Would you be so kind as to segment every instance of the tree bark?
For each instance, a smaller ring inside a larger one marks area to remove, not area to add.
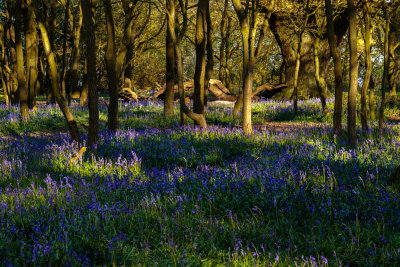
[[[38,39],[36,29],[36,18],[33,7],[31,2],[27,1],[27,6],[24,10],[25,26],[25,31],[26,53],[26,68],[27,78],[26,85],[28,92],[28,107],[31,109],[36,109],[36,100],[38,80],[38,73],[37,69],[38,63]]]
[[[207,2],[206,19],[207,25],[206,29],[207,33],[207,45],[206,43],[207,59],[205,73],[205,82],[204,99],[204,105],[207,106],[208,98],[208,92],[207,88],[209,88],[210,84],[210,80],[212,77],[214,66],[214,62],[213,57],[214,59],[213,42],[213,30],[210,12],[209,1],[209,0]]]
[[[333,126],[335,131],[339,136],[342,135],[342,108],[343,88],[342,67],[340,55],[339,51],[337,47],[337,42],[335,39],[335,31],[333,19],[333,12],[331,2],[331,0],[325,0],[325,8],[327,20],[327,32],[329,44],[330,52],[332,56],[334,64],[335,80],[335,99],[333,121]]]
[[[228,34],[227,32],[228,24],[228,14],[229,0],[225,0],[224,7],[224,8],[221,21],[220,26],[221,41],[219,55],[219,79],[222,83],[226,84],[226,79],[225,81],[226,73],[225,68],[226,68],[225,64],[226,60],[226,55],[228,51],[226,50],[226,46]]]
[[[95,23],[95,16],[96,0],[82,0],[83,21],[85,30],[86,44],[87,75],[88,91],[89,122],[88,139],[88,146],[93,147],[97,144],[98,140],[99,115],[98,104],[97,78],[96,69],[96,54]]]
[[[365,57],[365,66],[366,70],[362,87],[361,92],[361,122],[363,131],[368,131],[367,112],[367,90],[370,84],[371,77],[372,73],[371,47],[371,42],[372,38],[371,36],[372,26],[370,12],[367,0],[364,0],[363,8],[364,22],[364,31]],[[373,87],[371,90],[373,91]]]
[[[65,0],[66,2],[65,4],[64,21],[63,44],[63,48],[62,63],[60,76],[61,84],[61,92],[64,98],[68,100],[68,103],[70,98],[69,96],[69,92],[67,92],[66,78],[67,74],[67,56],[68,42],[69,22],[70,18],[69,17],[70,13],[69,10],[70,0]]]
[[[28,95],[28,91],[26,85],[26,79],[24,69],[24,57],[23,50],[22,35],[21,37],[22,31],[22,0],[16,0],[15,17],[15,32],[16,36],[15,39],[16,43],[17,69],[18,88],[20,104],[20,108],[22,119],[25,122],[29,121]]]
[[[357,20],[357,13],[354,1],[352,0],[348,0],[349,18],[350,21],[349,32],[350,62],[350,84],[348,96],[348,115],[347,124],[348,141],[351,146],[356,146],[356,108],[357,102],[358,84],[358,60],[357,37],[357,29],[358,25]]]
[[[370,119],[371,121],[375,121],[376,120],[375,109],[375,91],[374,93],[375,88],[374,84],[374,80],[371,78],[370,82],[369,95],[369,105]]]
[[[8,47],[10,58],[10,68],[8,72],[8,75],[10,83],[8,87],[9,89],[9,100],[10,104],[18,104],[19,102],[18,88],[17,69],[17,59],[15,41],[15,29],[13,21],[13,18],[15,18],[15,8],[9,5],[8,1],[4,1],[3,3],[5,7],[7,21],[5,25],[6,27],[5,32],[5,36],[8,40],[7,49]]]
[[[318,51],[320,38],[316,38],[315,40],[314,47],[314,54],[315,74],[315,78],[319,95],[320,97],[322,109],[325,115],[328,111],[326,103],[327,93],[327,87],[326,83],[325,78],[320,75],[320,70],[319,53]]]
[[[389,83],[389,44],[390,40],[389,36],[390,24],[391,17],[388,9],[386,1],[385,0],[383,4],[384,6],[384,12],[386,23],[385,22],[384,44],[384,69],[382,78],[381,95],[381,104],[379,110],[379,119],[378,124],[380,133],[382,134],[383,132],[384,110],[384,109],[386,102],[385,95],[386,97],[386,91],[388,91]]]
[[[110,97],[110,102],[108,110],[108,128],[112,131],[117,131],[118,127],[118,89],[116,72],[115,65],[115,36],[114,21],[112,11],[111,0],[104,0],[105,10],[106,15],[107,33],[107,43],[106,60],[106,64],[108,80],[108,86]]]
[[[73,18],[73,32],[72,37],[73,41],[72,50],[72,57],[70,61],[70,72],[71,82],[70,80],[71,88],[70,90],[72,94],[73,93],[78,91],[79,73],[79,67],[81,56],[81,51],[79,47],[80,45],[81,34],[82,22],[82,10],[80,5],[79,4],[78,11],[74,16],[78,18]]]
[[[186,15],[187,6],[181,6],[181,10],[185,11],[184,12],[183,17],[184,22],[182,27],[178,35],[176,33],[175,23],[176,19],[175,0],[167,0],[167,6],[166,4],[168,19],[168,29],[174,44],[174,49],[176,57],[177,63],[177,68],[178,88],[180,99],[181,123],[184,124],[187,116],[194,121],[203,129],[207,129],[207,124],[204,115],[193,112],[186,106],[185,100],[183,78],[183,62],[182,53],[180,45],[183,35],[186,30],[187,14]]]
[[[167,27],[166,40],[166,89],[164,101],[164,114],[167,118],[173,116],[173,105],[174,97],[175,75],[175,59],[174,44],[168,29]]]
[[[206,18],[206,14],[207,10],[208,2],[207,0],[199,0],[198,5],[196,19],[196,35],[195,39],[196,47],[196,61],[194,79],[194,92],[193,111],[198,114],[204,114],[204,106],[205,84],[206,50],[207,41],[206,24],[207,26]]]
[[[54,54],[51,48],[50,42],[46,28],[42,22],[39,22],[38,25],[41,33],[43,46],[44,46],[45,53],[49,63],[50,73],[52,83],[53,93],[58,104],[67,122],[72,140],[76,141],[76,142],[80,143],[80,138],[78,129],[77,124],[71,111],[65,98],[60,94],[58,74],[57,67]]]

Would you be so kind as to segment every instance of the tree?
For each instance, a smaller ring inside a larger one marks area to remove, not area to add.
[[[367,115],[367,90],[370,85],[370,82],[372,74],[371,46],[371,44],[373,25],[371,22],[370,8],[367,0],[363,0],[363,11],[364,23],[363,27],[364,31],[363,32],[365,52],[364,59],[365,57],[365,66],[366,70],[362,87],[361,92],[361,118],[362,128],[364,131],[368,130]],[[372,115],[371,118],[372,121]]]
[[[207,125],[204,114],[199,114],[191,111],[187,106],[185,102],[184,88],[183,81],[183,60],[181,48],[181,42],[187,27],[187,7],[188,1],[179,0],[179,4],[183,18],[183,23],[181,28],[179,29],[176,28],[176,10],[175,8],[176,4],[175,0],[167,0],[166,8],[168,19],[168,28],[172,41],[174,45],[174,51],[176,56],[177,66],[178,89],[180,98],[181,124],[185,123],[186,116],[193,120],[204,129],[208,126]]]
[[[174,48],[174,44],[169,31],[168,27],[167,26],[166,39],[166,88],[164,102],[164,113],[166,117],[169,117],[173,115],[174,88],[175,84],[175,68],[176,62]]]
[[[31,109],[36,109],[36,99],[38,80],[38,73],[37,69],[38,65],[38,40],[36,26],[36,16],[34,10],[32,6],[32,1],[26,1],[26,7],[24,8],[25,30],[26,57],[26,75],[27,79],[26,82],[26,86],[28,93],[28,107]]]
[[[52,85],[53,93],[58,104],[67,122],[72,140],[76,141],[76,142],[80,143],[80,137],[78,129],[77,124],[65,98],[60,93],[58,74],[57,66],[55,61],[55,57],[51,47],[50,42],[48,35],[47,30],[43,22],[39,22],[38,26],[41,33],[42,41],[45,53],[48,60]]]
[[[238,113],[239,100],[243,98],[243,130],[246,135],[252,135],[253,132],[251,118],[251,103],[253,83],[254,73],[253,73],[256,60],[260,53],[264,36],[269,24],[269,18],[271,15],[271,11],[274,6],[275,2],[274,0],[270,1],[269,5],[264,16],[264,20],[257,45],[256,47],[256,35],[259,21],[258,18],[260,10],[260,2],[256,0],[248,1],[243,5],[240,0],[232,0],[237,16],[239,20],[242,37],[243,61],[243,82],[242,93],[235,106],[234,111],[234,115]]]
[[[387,4],[386,1],[383,1],[383,9],[385,21],[384,36],[384,69],[382,77],[381,96],[381,105],[379,109],[379,119],[378,124],[381,135],[383,131],[384,112],[385,103],[385,97],[387,90],[388,92],[389,84],[389,44],[390,40],[389,39],[390,21],[391,15]]]
[[[21,114],[23,121],[29,121],[28,95],[28,91],[26,85],[26,79],[24,69],[24,59],[22,35],[22,10],[23,0],[17,0],[15,4],[15,33],[16,35],[15,40],[17,63],[17,72],[18,88],[20,104],[20,108]]]
[[[204,110],[206,89],[208,84],[208,79],[206,82],[206,49],[208,44],[212,41],[208,39],[209,35],[208,34],[210,27],[208,26],[210,22],[208,21],[207,16],[209,16],[209,0],[199,0],[197,11],[196,20],[196,36],[195,40],[196,46],[196,60],[194,80],[194,96],[193,111],[198,114],[204,114]]]
[[[98,141],[99,114],[98,105],[98,99],[96,65],[96,50],[95,27],[95,16],[96,0],[82,0],[81,4],[83,13],[83,22],[85,30],[86,51],[87,71],[88,95],[89,119],[88,142],[88,146],[92,147],[96,145]]]
[[[325,8],[327,20],[327,32],[329,44],[330,52],[332,56],[334,65],[335,81],[335,99],[333,121],[333,126],[336,134],[341,135],[342,133],[342,106],[343,90],[342,67],[339,51],[337,48],[338,43],[335,37],[335,31],[333,19],[333,10],[331,0],[325,0]]]
[[[118,128],[118,86],[116,70],[115,57],[115,36],[114,21],[112,11],[111,0],[104,0],[106,17],[107,31],[107,41],[106,62],[108,81],[108,87],[110,95],[110,102],[108,112],[108,127],[110,130],[115,132]]]
[[[348,140],[351,146],[355,146],[356,142],[356,103],[358,83],[358,60],[357,37],[357,13],[355,3],[353,0],[348,0],[349,18],[350,23],[349,30],[349,36],[350,58],[350,86],[348,96],[348,117],[347,121],[348,127],[347,126]]]

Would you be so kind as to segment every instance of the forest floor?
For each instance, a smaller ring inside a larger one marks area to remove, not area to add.
[[[119,130],[115,135],[107,132],[107,106],[100,105],[100,135],[98,147],[79,154],[81,145],[71,142],[62,113],[56,105],[39,105],[38,110],[30,112],[30,123],[21,123],[18,107],[0,106],[0,265],[68,265],[213,266],[217,265],[240,266],[343,266],[395,266],[400,264],[400,192],[387,184],[387,178],[400,163],[400,126],[398,122],[386,120],[383,136],[379,136],[376,123],[370,123],[370,131],[363,133],[358,125],[357,147],[349,147],[345,138],[333,135],[332,124],[333,102],[329,101],[328,114],[323,116],[318,99],[299,102],[299,114],[294,116],[291,102],[262,101],[253,103],[254,136],[250,138],[243,135],[239,120],[232,117],[232,105],[213,103],[207,109],[206,116],[209,127],[205,133],[193,125],[180,127],[178,106],[172,118],[164,119],[162,102],[120,103]],[[87,109],[76,104],[71,106],[85,143],[88,120]],[[389,118],[398,116],[400,108],[394,105],[386,107],[385,115]]]

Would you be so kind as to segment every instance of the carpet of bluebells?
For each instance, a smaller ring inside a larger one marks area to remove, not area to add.
[[[358,134],[358,145],[351,149],[344,140],[334,135],[331,127],[332,101],[328,115],[322,116],[318,99],[300,102],[300,113],[295,118],[291,103],[267,101],[253,103],[254,121],[257,125],[253,138],[245,137],[232,115],[232,106],[210,105],[207,109],[208,131],[203,132],[193,126],[179,127],[178,110],[172,119],[164,119],[162,103],[122,103],[120,107],[120,131],[113,135],[106,131],[107,106],[100,106],[101,132],[97,149],[86,151],[78,161],[71,163],[70,159],[78,154],[79,145],[71,142],[61,113],[55,104],[31,112],[31,121],[24,125],[20,120],[18,107],[0,106],[0,265],[72,265],[213,266],[217,265],[238,266],[400,266],[400,196],[398,191],[388,186],[386,182],[391,173],[400,163],[400,125],[387,123],[381,138],[377,134],[376,125],[372,124],[370,132]],[[73,111],[85,136],[88,118],[87,109],[73,104]],[[289,125],[294,119],[297,127],[277,128],[266,126],[272,121],[286,121]]]

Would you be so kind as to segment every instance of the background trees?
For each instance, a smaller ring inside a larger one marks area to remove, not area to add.
[[[326,107],[326,98],[334,94],[335,102],[333,118],[335,131],[341,136],[343,107],[342,92],[349,92],[348,105],[348,137],[351,144],[356,136],[357,98],[359,91],[361,108],[360,117],[363,130],[368,129],[368,119],[375,120],[375,92],[382,103],[396,99],[396,92],[399,81],[399,1],[366,0],[352,1],[353,5],[344,0],[270,1],[250,1],[146,0],[88,1],[92,8],[86,8],[86,2],[78,0],[50,0],[38,1],[28,0],[8,1],[0,0],[1,23],[0,32],[1,87],[8,104],[20,103],[22,117],[27,120],[29,116],[29,109],[35,109],[37,94],[45,94],[48,103],[57,100],[51,66],[40,32],[39,21],[46,30],[57,71],[58,89],[68,104],[72,98],[80,98],[81,106],[89,102],[92,131],[96,128],[96,91],[110,97],[109,108],[109,128],[114,131],[118,128],[118,92],[123,89],[132,91],[141,96],[148,97],[165,85],[164,104],[165,116],[173,116],[173,103],[179,91],[183,124],[187,116],[195,120],[197,124],[206,126],[205,109],[210,78],[219,79],[224,89],[224,95],[232,95],[231,100],[237,98],[233,114],[238,116],[244,102],[241,121],[247,134],[251,134],[251,99],[259,92],[269,87],[269,97],[294,100],[294,109],[298,100],[314,97],[320,97],[324,112],[331,116]],[[193,77],[194,93],[185,93],[184,82]],[[194,107],[192,112],[186,102],[186,96],[194,97]],[[379,125],[383,123],[384,115],[380,114]],[[273,87],[281,82],[285,86]]]

